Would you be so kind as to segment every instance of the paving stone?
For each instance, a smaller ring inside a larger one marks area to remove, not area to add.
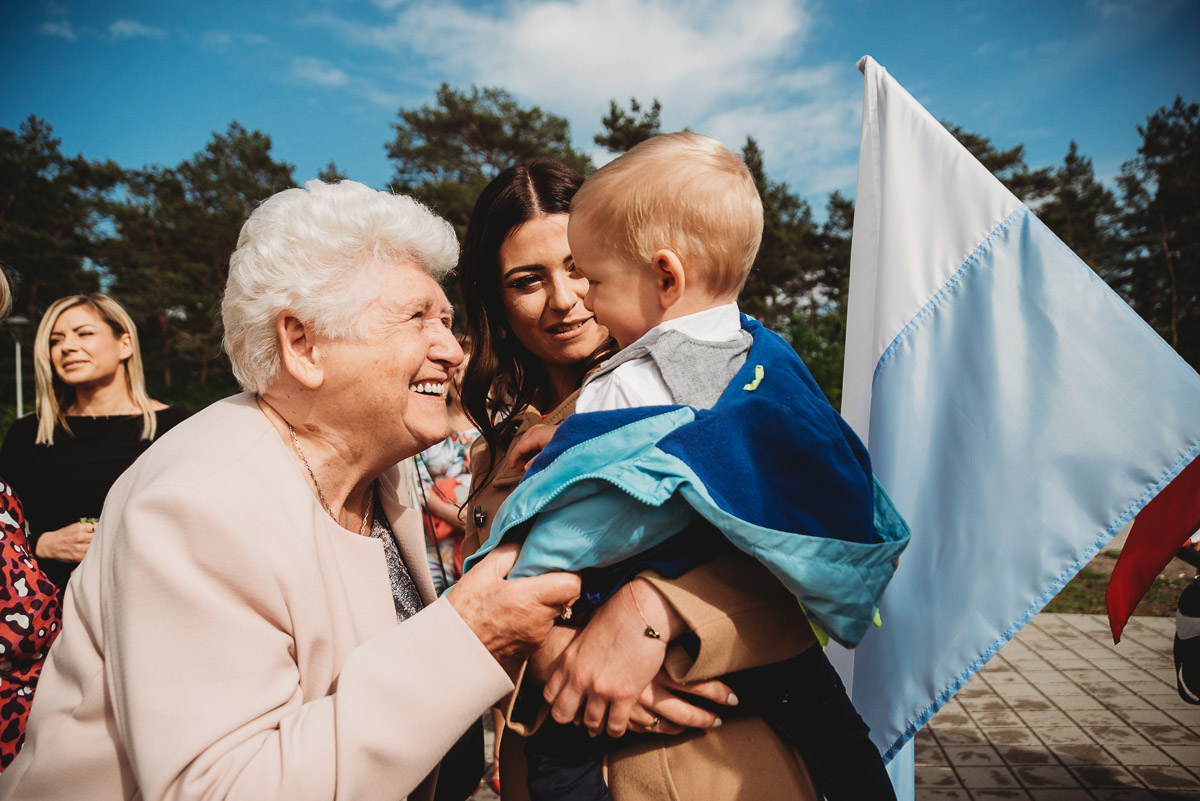
[[[1079,685],[1089,693],[1095,696],[1101,700],[1104,700],[1106,696],[1126,693],[1124,686],[1119,682],[1104,680],[1096,678],[1099,674],[1094,670],[1090,670],[1090,678],[1077,681]]]
[[[1117,710],[1136,709],[1147,709],[1156,708],[1149,701],[1131,693],[1124,693],[1105,696],[1101,696],[1100,699],[1109,709]]]
[[[986,730],[1000,727],[1023,726],[1024,723],[1017,713],[1007,709],[1002,710],[984,710],[971,713],[971,717],[977,725]]]
[[[971,801],[970,796],[965,790],[959,789],[928,789],[917,786],[915,797],[917,801]]]
[[[1077,688],[1078,695],[1064,692],[1057,692],[1047,691],[1048,696],[1052,699],[1054,704],[1059,708],[1065,710],[1103,709],[1104,705],[1092,696],[1081,689]]]
[[[964,712],[955,713],[951,712],[943,713],[939,712],[929,723],[928,726],[933,729],[959,728],[971,726],[972,722],[969,716]]]
[[[979,729],[971,727],[960,727],[956,728],[935,729],[934,733],[939,744],[944,747],[950,745],[969,745],[987,742],[987,738]]]
[[[945,754],[950,764],[955,768],[980,766],[999,765],[1005,764],[993,746],[981,744],[979,745],[952,745],[943,747]]]
[[[1179,723],[1160,710],[1118,710],[1117,714],[1128,723],[1136,728],[1148,725],[1162,725],[1175,726]]]
[[[1138,727],[1138,731],[1153,743],[1160,745],[1200,745],[1200,736],[1188,728],[1175,725],[1144,725]]]
[[[972,680],[957,692],[955,697],[961,700],[963,697],[972,697],[982,695],[994,695],[994,692],[985,682]]]
[[[1042,712],[1055,711],[1054,706],[1046,699],[1039,697],[1011,697],[1007,699],[1008,706],[1015,710],[1020,711]]]
[[[1182,765],[1189,768],[1195,768],[1200,766],[1200,746],[1183,746],[1163,745],[1162,750]]]
[[[1071,769],[1083,787],[1090,788],[1130,787],[1140,788],[1144,786],[1134,775],[1124,768],[1118,765],[1075,765]]]
[[[969,696],[961,699],[961,704],[964,709],[968,711],[995,710],[1005,710],[1009,709],[1009,705],[1000,695],[977,695],[975,696]]]
[[[948,767],[950,764],[943,750],[938,745],[925,745],[919,743],[915,745],[914,754],[915,765],[919,768],[929,766]]]
[[[1106,746],[1117,744],[1143,746],[1148,743],[1147,739],[1140,735],[1137,730],[1126,725],[1110,726],[1085,726],[1081,727],[1087,732],[1098,742]]]
[[[1193,773],[1182,767],[1170,766],[1137,766],[1130,769],[1146,786],[1155,789],[1200,789],[1200,780]]]
[[[1151,791],[1143,789],[1129,788],[1115,788],[1113,789],[1097,789],[1092,791],[1093,798],[1097,801],[1162,801]]]
[[[1018,727],[999,727],[987,729],[987,738],[994,745],[1012,745],[1035,746],[1041,745],[1041,741],[1030,728],[1023,726]]]
[[[1009,768],[1001,766],[988,766],[986,767],[971,767],[957,768],[956,771],[964,787],[970,790],[1004,788],[1017,788],[1021,786]]]
[[[1030,797],[1026,791],[1022,790],[1010,790],[988,789],[986,790],[974,790],[970,791],[971,797],[973,801],[1009,801],[1013,799],[1021,799],[1028,801]]]
[[[1178,691],[1173,681],[1169,686],[1166,682],[1147,677],[1143,680],[1128,680],[1122,679],[1122,682],[1128,690],[1144,697],[1155,696],[1171,696],[1178,700]]]
[[[953,769],[949,767],[928,767],[916,772],[915,781],[917,787],[961,788],[962,785]]]
[[[1073,725],[1069,726],[1038,728],[1036,734],[1043,742],[1049,745],[1054,745],[1062,743],[1094,743],[1095,741],[1089,734],[1080,728]]]
[[[1029,789],[1030,798],[1034,801],[1092,801],[1093,797],[1087,790],[1076,788],[1055,788],[1051,789]]]
[[[1170,717],[1182,724],[1186,726],[1200,728],[1200,707],[1191,706],[1184,708],[1172,708],[1165,710]]]
[[[1001,691],[1001,685],[1006,686],[1016,684],[1028,684],[1027,680],[1017,671],[1010,668],[1006,668],[1002,670],[985,673],[980,674],[986,682],[998,691]]]
[[[1071,765],[1076,764],[1116,764],[1116,759],[1100,745],[1093,743],[1080,743],[1078,744],[1057,744],[1051,747],[1051,751],[1065,764]]]
[[[1058,710],[1039,711],[1019,709],[1018,713],[1023,721],[1035,730],[1043,728],[1069,726],[1075,724],[1066,713]]]
[[[1075,723],[1085,728],[1092,726],[1126,726],[1125,721],[1112,711],[1101,709],[1091,710],[1070,710],[1066,713]]]
[[[1009,746],[997,746],[997,752],[1007,765],[1056,765],[1060,762],[1048,747],[1039,745]]]
[[[1122,764],[1126,766],[1165,765],[1173,765],[1177,763],[1173,756],[1152,745],[1137,745],[1114,743],[1104,743],[1105,748]],[[1187,748],[1187,746],[1167,746],[1164,748]]]
[[[1018,766],[1013,769],[1022,786],[1027,788],[1042,787],[1076,787],[1080,784],[1067,768],[1060,766]]]
[[[927,727],[924,727],[918,731],[913,740],[918,747],[923,744],[936,745],[936,739],[933,734],[931,729]]]

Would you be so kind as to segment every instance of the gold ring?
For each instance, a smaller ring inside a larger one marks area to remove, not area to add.
[[[656,730],[660,723],[660,717],[655,715],[651,723],[647,725],[647,730]]]
[[[572,607],[569,605],[564,605],[560,614],[559,617],[562,621],[568,621],[572,618],[573,611]]]

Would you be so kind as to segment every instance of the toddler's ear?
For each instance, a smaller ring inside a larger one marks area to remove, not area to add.
[[[656,280],[660,304],[663,309],[669,309],[682,299],[686,284],[686,274],[682,263],[677,253],[669,249],[660,249],[654,253],[653,258],[654,275]]]

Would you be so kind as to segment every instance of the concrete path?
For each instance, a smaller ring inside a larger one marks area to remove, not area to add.
[[[1176,693],[1172,655],[1174,618],[1132,617],[1120,645],[1114,647],[1104,615],[1041,614],[1011,642],[918,734],[916,746],[916,798],[920,801],[1018,799],[1053,801],[1200,799],[1200,706],[1187,705]]]

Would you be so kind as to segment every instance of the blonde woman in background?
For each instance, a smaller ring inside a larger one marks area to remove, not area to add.
[[[65,588],[71,572],[86,553],[109,488],[152,442],[187,416],[186,411],[159,403],[147,396],[135,324],[121,305],[110,296],[97,294],[67,296],[54,302],[43,316],[35,336],[36,413],[14,421],[0,449],[0,470],[23,500],[32,536],[31,543],[42,569],[60,589]]]

